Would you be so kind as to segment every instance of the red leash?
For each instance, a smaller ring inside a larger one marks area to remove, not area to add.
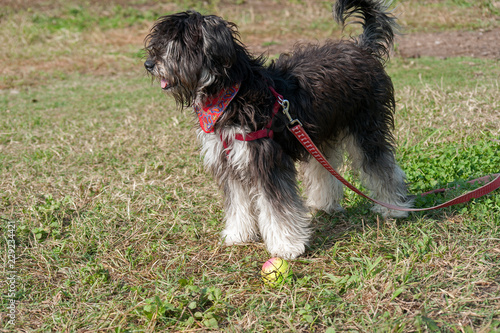
[[[283,107],[283,111],[290,121],[288,128],[311,155],[336,178],[351,190],[377,204],[393,210],[406,211],[424,211],[442,208],[470,201],[471,199],[480,197],[500,188],[500,173],[482,177],[468,182],[471,183],[484,182],[494,178],[492,181],[474,190],[459,196],[442,204],[428,208],[409,208],[401,207],[387,203],[381,202],[366,195],[342,177],[328,162],[324,156],[319,150],[305,131],[300,121],[291,117],[288,111],[289,105],[288,101],[283,99],[274,89],[270,87],[271,90],[276,97],[278,102]],[[443,192],[447,189],[438,189],[422,194],[422,196],[433,193]],[[290,128],[291,124],[294,126]]]
[[[470,201],[471,199],[483,196],[499,188],[500,188],[500,174],[496,174],[479,178],[468,182],[471,183],[485,181],[486,178],[490,179],[496,177],[494,180],[474,190],[439,205],[428,208],[407,208],[396,206],[391,204],[378,201],[366,195],[346,180],[334,170],[312,141],[308,135],[304,130],[301,124],[298,124],[293,127],[290,130],[311,155],[336,178],[351,190],[360,195],[380,205],[390,209],[402,211],[424,211],[442,208]],[[422,195],[446,191],[445,189],[441,189],[423,193]]]

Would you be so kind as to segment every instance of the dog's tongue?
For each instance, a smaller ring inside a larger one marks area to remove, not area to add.
[[[164,89],[168,86],[168,81],[164,79],[161,79],[161,88]]]

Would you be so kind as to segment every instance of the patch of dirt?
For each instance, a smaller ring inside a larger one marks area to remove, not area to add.
[[[443,58],[460,56],[464,56],[480,58],[500,59],[500,27],[495,29],[483,31],[451,31],[435,33],[419,33],[402,36],[398,39],[398,51],[401,56],[408,58],[417,58],[423,56],[430,56]]]
[[[405,58],[417,58],[425,56],[444,58],[462,56],[495,59],[500,60],[500,28],[495,28],[490,30],[466,31],[454,31],[423,33],[415,33],[399,36],[397,39],[397,51],[399,55]],[[256,40],[250,37],[246,42],[252,52],[256,54],[264,53],[272,55],[290,51],[293,44],[308,41],[293,39],[281,39],[279,44],[273,43],[271,38],[268,40]],[[264,46],[267,42],[271,45]]]

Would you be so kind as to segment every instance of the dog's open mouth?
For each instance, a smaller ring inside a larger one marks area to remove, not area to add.
[[[161,87],[163,90],[167,90],[167,89],[171,88],[171,85],[168,80],[167,80],[163,78],[161,80]]]

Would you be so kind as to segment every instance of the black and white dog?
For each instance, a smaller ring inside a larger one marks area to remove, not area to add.
[[[283,54],[266,66],[264,56],[253,57],[239,39],[235,24],[213,15],[206,16],[190,11],[162,17],[155,23],[145,40],[145,48],[148,54],[145,67],[175,99],[178,105],[184,107],[192,106],[201,124],[198,132],[206,168],[211,171],[225,195],[226,226],[221,235],[226,245],[256,241],[260,236],[272,255],[292,260],[303,253],[311,234],[310,215],[299,193],[295,161],[302,162],[308,207],[330,213],[342,210],[343,186],[312,158],[287,128],[288,119],[277,112],[276,92],[288,100],[292,116],[300,121],[316,145],[320,148],[335,169],[341,167],[345,150],[352,161],[352,166],[364,184],[378,200],[410,208],[404,173],[397,165],[394,157],[393,116],[395,105],[393,84],[383,68],[397,29],[396,19],[388,11],[388,5],[382,0],[338,0],[333,8],[334,19],[342,25],[350,15],[362,19],[363,33],[354,40],[336,42],[328,41],[323,45],[297,45],[291,54]],[[386,217],[404,217],[406,213],[387,209],[377,205],[372,209]]]

